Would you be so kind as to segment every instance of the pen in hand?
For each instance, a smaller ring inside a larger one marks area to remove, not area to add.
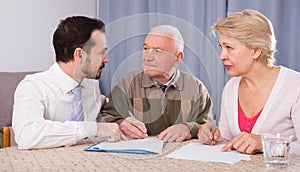
[[[210,119],[209,117],[209,120],[205,120],[205,122],[209,124],[208,126],[210,131],[212,134],[209,138],[211,142],[210,141],[210,145],[215,145],[216,143],[215,139],[213,138],[216,136],[214,136],[216,129],[216,121],[214,119]]]
[[[135,127],[137,128],[146,136],[148,136],[147,132],[142,130],[139,126],[138,126]],[[134,115],[133,114],[129,109],[128,112],[129,116],[135,119]],[[139,122],[140,122],[140,121],[139,120]]]

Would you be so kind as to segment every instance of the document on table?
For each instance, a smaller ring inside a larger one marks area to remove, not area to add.
[[[250,160],[250,155],[241,154],[241,153],[232,150],[227,152],[221,152],[221,148],[225,145],[224,144],[216,145],[202,145],[201,143],[197,142],[192,142],[167,155],[168,158],[182,159],[189,160],[203,161],[218,162],[233,164],[241,160]]]
[[[157,138],[146,138],[144,139],[137,139],[124,141],[124,140],[116,142],[110,142],[104,141],[89,147],[84,150],[86,151],[107,152],[123,153],[127,153],[146,154],[153,154],[162,153],[164,144],[163,141]]]

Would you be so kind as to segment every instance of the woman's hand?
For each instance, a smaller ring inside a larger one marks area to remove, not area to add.
[[[236,150],[239,152],[246,154],[253,154],[257,152],[258,151],[262,151],[262,148],[261,139],[260,135],[253,134],[244,132],[242,132],[225,145],[222,149],[222,151],[227,151],[230,149]]]
[[[212,132],[213,124],[209,122],[205,122],[207,123],[201,125],[198,132],[198,136],[197,134],[199,141],[203,144],[212,145],[216,144],[216,141],[220,139],[220,132],[218,128],[215,128],[213,132],[212,134]]]

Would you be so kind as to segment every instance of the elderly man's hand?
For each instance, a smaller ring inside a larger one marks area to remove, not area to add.
[[[183,124],[176,124],[169,127],[160,133],[157,137],[165,142],[179,142],[193,138],[192,137],[190,131],[190,130],[187,125]]]
[[[145,124],[133,117],[126,117],[120,124],[120,129],[125,135],[127,137],[130,139],[142,139],[148,136],[147,134],[147,130],[145,126]]]

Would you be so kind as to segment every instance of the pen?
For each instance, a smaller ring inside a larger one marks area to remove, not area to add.
[[[204,121],[211,124],[211,126],[210,130],[212,134],[211,138],[210,136],[211,144],[209,145],[214,145],[215,144],[214,133],[216,129],[216,122],[213,117],[212,119],[210,118],[208,118],[212,120],[206,120]]]
[[[128,112],[129,116],[134,117],[134,116],[130,110],[128,110]]]
[[[212,137],[211,142],[212,140],[211,145],[215,144],[215,141],[214,136],[216,125],[215,127],[216,123],[215,125],[215,121],[216,120],[212,119],[212,126],[211,130],[212,134]]]

